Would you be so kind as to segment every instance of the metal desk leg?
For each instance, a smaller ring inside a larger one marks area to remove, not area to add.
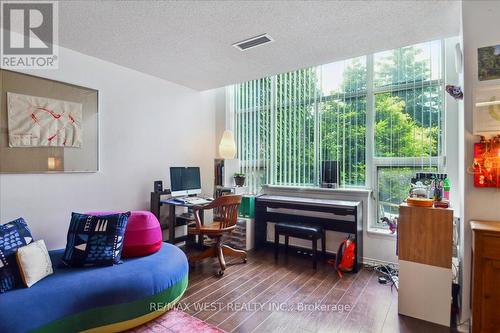
[[[176,218],[175,213],[175,205],[168,205],[169,207],[168,229],[169,238],[168,242],[172,244],[175,244],[175,222]]]
[[[204,247],[204,236],[202,235],[198,235],[198,247],[201,249],[205,248]],[[201,213],[200,216],[201,224],[204,225],[204,216],[205,214],[203,210],[201,210],[200,213]]]

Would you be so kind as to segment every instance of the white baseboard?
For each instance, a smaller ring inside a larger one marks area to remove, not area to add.
[[[362,261],[364,265],[371,266],[388,265],[392,265],[397,268],[399,267],[399,264],[397,263],[386,261],[375,259],[371,258],[363,257]]]

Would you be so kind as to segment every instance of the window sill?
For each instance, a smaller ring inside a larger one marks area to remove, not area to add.
[[[328,188],[301,186],[272,185],[264,185],[262,187],[264,192],[266,189],[273,190],[277,190],[292,191],[312,193],[324,193],[322,194],[330,193],[334,193],[356,195],[364,195],[368,196],[372,191],[371,189],[367,188],[361,188],[363,187],[357,188],[356,187],[350,188]]]
[[[391,233],[389,229],[375,228],[371,227],[373,228],[368,228],[367,233],[371,235],[385,237],[391,238],[395,238],[397,237],[397,233]]]

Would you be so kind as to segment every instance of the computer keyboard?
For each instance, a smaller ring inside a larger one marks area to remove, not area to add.
[[[202,198],[189,198],[189,200],[187,200],[187,203],[196,205],[209,203],[210,201],[207,200]]]
[[[188,204],[197,205],[209,203],[210,201],[206,199],[197,197],[185,197],[181,198],[175,198],[174,200],[181,203]]]

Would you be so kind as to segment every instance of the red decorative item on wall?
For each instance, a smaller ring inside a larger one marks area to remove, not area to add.
[[[500,188],[500,135],[490,140],[486,140],[483,136],[480,142],[474,144],[474,160],[473,165],[474,187],[493,187]]]

